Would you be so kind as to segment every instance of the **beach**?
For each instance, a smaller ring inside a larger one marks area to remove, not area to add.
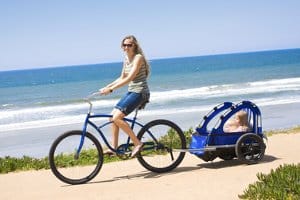
[[[262,131],[291,127],[299,124],[298,113],[300,109],[300,49],[289,49],[287,50],[280,50],[205,56],[184,57],[150,60],[151,74],[148,81],[151,93],[150,102],[143,111],[139,112],[138,119],[143,124],[156,119],[165,119],[173,121],[184,131],[198,126],[206,114],[216,106],[224,102],[232,102],[236,104],[245,100],[250,101],[258,106],[262,114]],[[16,157],[29,156],[38,158],[47,156],[51,143],[62,133],[71,130],[81,130],[89,104],[83,99],[117,78],[121,72],[122,63],[102,63],[73,66],[62,66],[54,68],[32,69],[0,72],[0,157],[11,156]],[[109,114],[117,101],[123,96],[127,88],[115,90],[112,94],[105,96],[99,96],[93,99],[93,114]],[[105,134],[108,138],[111,136],[110,131],[104,130]],[[213,120],[210,129],[216,124]],[[137,126],[135,132],[139,131]]]
[[[267,173],[284,164],[299,163],[300,159],[300,36],[300,26],[296,24],[300,19],[300,1],[271,2],[261,1],[218,2],[202,1],[156,1],[116,2],[110,1],[49,1],[1,1],[0,77],[0,200],[95,199],[165,200],[236,199],[249,185],[257,180],[257,173]],[[245,138],[246,146],[239,134],[252,134],[261,136],[270,135],[264,157],[258,164],[248,165],[241,163],[240,149],[246,158],[252,158],[248,151],[256,151],[257,144]],[[63,167],[75,180],[83,173],[90,174],[93,179],[83,185],[69,185],[57,178],[54,165]],[[161,174],[150,171],[152,164],[167,170],[172,167],[165,165],[166,150],[170,156],[176,166],[171,172]],[[138,96],[147,97],[147,104],[137,105]],[[201,159],[194,155],[203,151],[215,151],[217,154],[206,152]],[[89,172],[96,160],[98,174]],[[131,107],[144,108],[127,114]],[[124,112],[124,120],[129,126],[123,125],[120,112]],[[141,154],[135,151],[138,143],[142,150]],[[243,121],[237,117],[239,113],[244,113]],[[133,158],[136,154],[146,160]],[[68,168],[78,163],[79,167]],[[203,160],[215,159],[208,162]]]
[[[216,106],[224,102],[232,102],[236,104],[245,100],[250,101],[257,105],[261,112],[262,126],[262,131],[288,128],[299,125],[300,95],[300,49],[257,52],[150,60],[151,74],[149,81],[151,93],[150,101],[145,110],[139,112],[138,121],[143,124],[156,119],[165,119],[173,121],[184,131],[196,128],[201,122],[206,114]],[[0,175],[0,199],[136,199],[237,199],[247,185],[256,181],[256,174],[260,172],[266,173],[284,163],[299,163],[299,146],[300,133],[285,135],[281,134],[270,137],[264,159],[257,165],[243,165],[238,160],[226,161],[216,160],[207,163],[188,153],[180,166],[171,172],[163,174],[158,174],[147,171],[134,159],[122,162],[109,163],[104,165],[99,175],[88,184],[73,186],[67,185],[56,179],[49,170],[21,172]],[[105,63],[51,68],[8,71],[0,72],[0,157],[19,157],[26,156],[41,158],[47,156],[52,142],[62,133],[72,130],[81,130],[88,105],[84,98],[118,77],[121,69],[121,63]],[[110,113],[113,107],[125,92],[125,87],[110,94],[93,99],[93,113],[99,114]],[[210,123],[209,128],[213,128],[216,123],[221,117],[219,116]],[[110,130],[106,129],[104,133],[110,142],[111,135]],[[134,132],[137,133],[141,129],[135,125]],[[125,138],[125,134],[121,133],[120,138]]]
[[[284,164],[299,163],[300,159],[298,152],[300,151],[300,133],[294,134],[277,134],[269,137],[266,150],[264,157],[260,163],[252,165],[241,164],[238,160],[224,161],[217,159],[212,162],[205,162],[191,154],[187,153],[182,163],[175,169],[168,173],[158,174],[146,170],[140,165],[136,159],[119,162],[104,164],[100,172],[93,180],[86,184],[80,185],[68,185],[60,181],[54,176],[50,170],[30,171],[5,174],[0,175],[0,182],[1,186],[0,199],[4,200],[17,199],[27,200],[38,199],[48,200],[57,199],[106,199],[110,200],[121,199],[129,199],[133,200],[148,199],[218,199],[238,199],[238,194],[242,194],[248,185],[257,181],[256,173],[268,173],[279,166]],[[84,166],[81,170],[85,170]]]

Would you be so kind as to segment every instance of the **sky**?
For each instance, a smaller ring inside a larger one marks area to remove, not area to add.
[[[300,48],[300,0],[294,0],[225,0],[211,0],[207,1],[195,0],[178,1],[170,0],[153,0],[149,1],[123,0],[106,1],[102,0],[18,0],[0,0],[0,71],[20,69],[64,66],[116,62],[121,62],[124,56],[120,44],[124,36],[131,34],[136,36],[148,60],[154,59],[208,55],[281,49]]]

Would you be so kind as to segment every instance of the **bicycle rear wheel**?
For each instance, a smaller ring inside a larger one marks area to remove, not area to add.
[[[56,139],[53,143],[50,149],[49,154],[49,159],[50,167],[53,173],[57,178],[66,183],[71,184],[80,184],[88,182],[98,174],[102,166],[103,162],[103,153],[102,148],[98,140],[91,134],[87,132],[84,138],[84,144],[78,156],[77,154],[77,150],[81,141],[82,131],[70,131],[63,134]]]
[[[140,162],[142,166],[151,171],[160,173],[169,171],[177,167],[182,161],[185,155],[185,152],[174,151],[174,149],[186,149],[186,141],[183,133],[181,129],[174,123],[170,121],[166,120],[159,119],[150,122],[143,127],[140,131],[137,136],[144,144],[144,148],[137,156],[138,161]]]

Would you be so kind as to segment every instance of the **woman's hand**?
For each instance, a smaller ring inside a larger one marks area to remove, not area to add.
[[[107,95],[113,92],[113,90],[112,89],[108,87],[103,87],[105,88],[101,88],[99,91],[101,95]]]

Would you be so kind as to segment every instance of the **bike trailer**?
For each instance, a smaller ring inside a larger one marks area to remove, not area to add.
[[[191,153],[206,161],[212,160],[217,157],[229,157],[231,158],[236,156],[235,149],[236,144],[241,137],[247,133],[252,133],[257,135],[262,138],[264,137],[262,132],[261,119],[261,115],[260,111],[257,106],[253,103],[249,101],[243,101],[235,105],[230,102],[225,102],[217,106],[205,116],[204,115],[203,120],[200,124],[195,130],[191,138],[189,149],[190,153]],[[241,110],[246,111],[248,115],[248,124],[251,126],[251,130],[244,132],[224,132],[224,124],[236,113]],[[219,117],[215,126],[210,130],[208,130],[208,125],[214,117]]]

